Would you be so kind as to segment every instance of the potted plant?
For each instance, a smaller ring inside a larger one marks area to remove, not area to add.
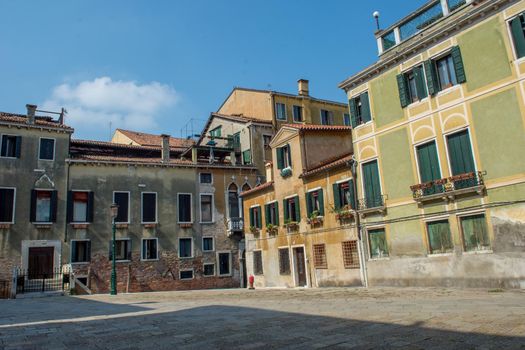
[[[291,219],[286,219],[285,222],[285,227],[287,228],[288,232],[295,231],[297,230],[299,226],[298,222],[290,220]]]
[[[254,226],[250,226],[249,231],[250,229],[250,233],[252,233],[254,235],[259,235],[260,231],[260,229]]]
[[[272,224],[268,224],[266,227],[266,229],[268,233],[269,234],[274,235],[278,233],[278,226]]]
[[[324,219],[324,217],[319,214],[321,213],[317,210],[315,210],[314,209],[307,219],[308,223],[313,226],[319,225],[323,223]]]
[[[336,209],[334,207],[333,211],[335,214],[337,220],[347,220],[352,218],[354,214],[352,209],[350,205],[345,205],[340,208]]]

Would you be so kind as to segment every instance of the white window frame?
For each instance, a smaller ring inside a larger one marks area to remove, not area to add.
[[[331,126],[335,125],[334,115],[333,111],[326,109],[322,109],[322,107],[319,111],[320,120],[320,124],[322,125]],[[327,116],[330,117],[331,115],[331,124],[324,124],[323,121],[322,116],[323,118],[323,111],[327,112]]]
[[[215,238],[211,236],[206,236],[202,237],[202,251],[205,252],[211,252],[215,251]],[[204,247],[204,239],[211,239],[212,241],[212,249],[210,250],[205,250]]]
[[[115,224],[130,224],[131,220],[131,192],[129,191],[113,191],[112,198],[112,203],[116,203],[115,200],[115,194],[118,193],[127,193],[128,195],[128,209],[127,222],[115,222]]]
[[[16,146],[16,137],[18,137],[22,135],[6,134],[0,134],[0,149],[3,142],[3,137],[6,136],[10,136],[15,137],[15,148]],[[19,159],[15,156],[16,157],[3,156],[0,155],[0,158],[5,159]]]
[[[56,138],[45,137],[41,137],[39,138],[38,155],[38,160],[41,161],[54,161],[56,156]],[[53,158],[51,159],[41,159],[40,157],[41,143],[43,139],[49,140],[53,140]]]
[[[195,279],[195,273],[193,268],[186,268],[184,269],[180,269],[179,272],[179,280],[184,281],[191,280]],[[182,272],[187,272],[190,271],[192,272],[192,277],[190,278],[182,278],[181,275]]]
[[[69,260],[72,265],[77,265],[86,264],[90,263],[90,259],[87,261],[78,262],[74,262],[72,261],[73,253],[73,242],[90,242],[89,244],[91,245],[91,240],[89,239],[71,239],[70,242],[70,258]],[[91,252],[91,246],[90,247],[90,254]],[[92,257],[88,257],[90,258]]]
[[[287,108],[285,103],[277,102],[275,104],[276,116],[276,120],[281,121],[286,121],[288,120],[287,113]],[[279,118],[278,113],[279,115],[278,110],[279,110],[278,105],[280,105],[284,106],[284,118]]]
[[[15,220],[16,204],[16,197],[17,191],[16,187],[0,187],[0,189],[10,189],[14,190],[13,199],[13,204],[12,218],[10,222],[0,222],[0,224],[15,224]]]
[[[182,193],[177,193],[177,223],[182,224],[191,224],[194,222],[193,203],[193,197],[192,193],[186,193],[180,192]],[[178,210],[180,207],[180,196],[183,195],[190,195],[190,204],[191,220],[188,222],[184,221],[180,221],[180,219]]]
[[[117,249],[116,246],[117,242],[120,241],[131,241],[131,238],[127,237],[128,238],[116,238],[115,241],[115,250]],[[124,259],[122,260],[115,260],[116,263],[123,262],[128,262],[132,261],[128,259]],[[112,239],[109,240],[109,241],[111,245]],[[115,259],[115,257],[112,258]],[[110,262],[112,261],[111,259]],[[132,247],[133,249],[133,246]],[[132,253],[132,250],[131,251]]]
[[[147,191],[143,192],[141,192],[141,224],[157,224],[158,222],[158,196],[157,192]],[[143,221],[143,215],[144,203],[143,198],[144,200],[144,194],[155,194],[155,221],[151,222],[147,222]],[[128,207],[129,209],[129,204]]]
[[[194,253],[194,244],[193,237],[181,237],[177,239],[178,244],[177,249],[178,253],[178,257],[181,259],[190,259],[194,258],[195,254]],[[191,256],[186,257],[182,257],[180,253],[181,253],[180,248],[180,241],[182,240],[186,240],[189,239],[191,243],[191,247],[190,248],[191,252]]]
[[[200,222],[198,223],[205,224],[211,224],[215,222],[215,218],[214,209],[215,209],[214,202],[214,194],[212,193],[200,193],[199,196],[199,210]],[[204,196],[211,196],[211,221],[203,221],[202,218],[202,197]]]
[[[217,273],[216,264],[214,263],[203,263],[203,277],[215,277]],[[214,273],[211,275],[206,275],[204,272],[204,266],[207,266],[205,265],[210,265],[214,266]]]
[[[214,183],[214,177],[212,172],[199,172],[199,184],[209,185],[213,185]],[[209,183],[203,183],[201,180],[201,175],[203,174],[209,174],[211,177],[211,182]]]
[[[140,260],[143,261],[158,261],[159,259],[159,245],[158,238],[154,237],[150,238],[142,238],[141,241],[141,251]],[[145,259],[143,253],[144,255],[144,244],[143,244],[145,240],[156,240],[156,259]]]
[[[217,263],[216,265],[217,267],[216,275],[220,277],[232,276],[233,272],[233,268],[232,264],[233,260],[233,256],[231,251],[217,251],[216,255]],[[229,270],[230,270],[228,274],[220,274],[220,262],[219,258],[220,254],[227,254],[225,253],[229,254]]]

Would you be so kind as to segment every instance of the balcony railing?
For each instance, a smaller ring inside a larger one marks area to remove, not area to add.
[[[385,203],[387,196],[385,195],[380,195],[380,196],[364,198],[358,200],[358,210],[360,214],[365,214],[373,212],[384,212],[386,208]]]
[[[244,226],[243,219],[241,218],[229,218],[227,221],[227,227],[228,235],[231,235],[235,233],[242,233],[244,230]]]
[[[416,185],[410,187],[412,191],[414,199],[419,202],[427,201],[441,198],[445,200],[452,200],[456,195],[475,192],[481,195],[485,187],[483,177],[487,172],[482,171],[461,174]]]

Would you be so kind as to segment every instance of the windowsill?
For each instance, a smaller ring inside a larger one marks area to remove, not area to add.
[[[194,225],[193,224],[192,222],[184,223],[179,222],[178,225],[182,228],[190,228]]]
[[[215,277],[217,276],[215,274],[211,275],[203,275],[205,274],[202,275],[204,278]]]
[[[390,257],[382,257],[380,258],[369,258],[368,262],[369,261],[385,261],[390,260]]]
[[[129,222],[127,223],[115,223],[116,228],[119,229],[127,229],[129,227],[130,223]]]
[[[80,222],[76,223],[70,223],[71,227],[75,229],[85,229],[89,227],[90,223],[82,222],[83,223]]]
[[[425,103],[429,101],[429,97],[428,96],[420,100],[412,102],[404,108],[412,108],[420,105],[421,104]]]
[[[230,273],[228,274],[221,274],[223,275],[219,274],[218,277],[232,277],[232,274]]]
[[[159,261],[159,258],[155,258],[157,259],[141,259],[140,261],[146,262],[150,262]]]
[[[86,261],[84,262],[72,262],[69,264],[74,265],[85,265],[90,263],[90,261]]]
[[[364,126],[370,124],[368,123],[372,123],[372,120],[368,121],[366,123],[362,123],[353,128],[353,130],[356,130]]]
[[[192,278],[179,278],[180,281],[190,281],[196,279],[194,277]]]
[[[53,223],[49,222],[33,222],[32,224],[38,229],[48,229],[52,227]]]
[[[193,259],[194,257],[195,256],[185,257],[179,257],[181,256],[177,257],[180,259]]]
[[[448,252],[446,253],[437,253],[433,254],[431,253],[427,254],[427,257],[431,257],[429,258],[436,257],[445,257],[452,256],[455,254],[452,252]]]
[[[129,263],[132,261],[130,260],[117,260],[114,262],[119,263]],[[113,260],[109,260],[110,262]]]
[[[213,224],[216,222],[212,221],[208,221],[210,222],[199,222],[199,224],[206,225]]]
[[[456,84],[449,87],[447,87],[442,90],[441,90],[437,93],[434,95],[437,97],[443,96],[457,89],[459,89],[461,88],[461,84]]]
[[[215,250],[202,250],[203,253],[215,252]]]
[[[493,250],[491,249],[488,249],[484,250],[478,250],[468,251],[464,251],[463,254],[468,255],[486,254],[493,254]]]
[[[143,223],[145,222],[141,223],[142,224],[144,228],[156,228],[158,224],[159,223]]]
[[[55,160],[53,159],[40,159],[39,157],[38,161],[43,161],[52,162]]]
[[[1,159],[20,159],[17,157],[3,156],[0,156]]]
[[[326,270],[329,268],[327,267],[313,267],[317,270]]]

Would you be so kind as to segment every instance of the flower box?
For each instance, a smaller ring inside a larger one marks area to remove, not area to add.
[[[324,217],[322,216],[314,216],[307,219],[308,224],[313,225],[311,226],[321,225],[324,221]]]
[[[179,226],[182,228],[191,228],[193,224],[191,223],[179,223]]]
[[[260,229],[256,227],[253,227],[253,226],[249,228],[251,234],[255,235],[256,236],[260,234]]]
[[[266,229],[269,235],[276,235],[278,232],[278,226],[277,226],[270,224],[266,226]]]

